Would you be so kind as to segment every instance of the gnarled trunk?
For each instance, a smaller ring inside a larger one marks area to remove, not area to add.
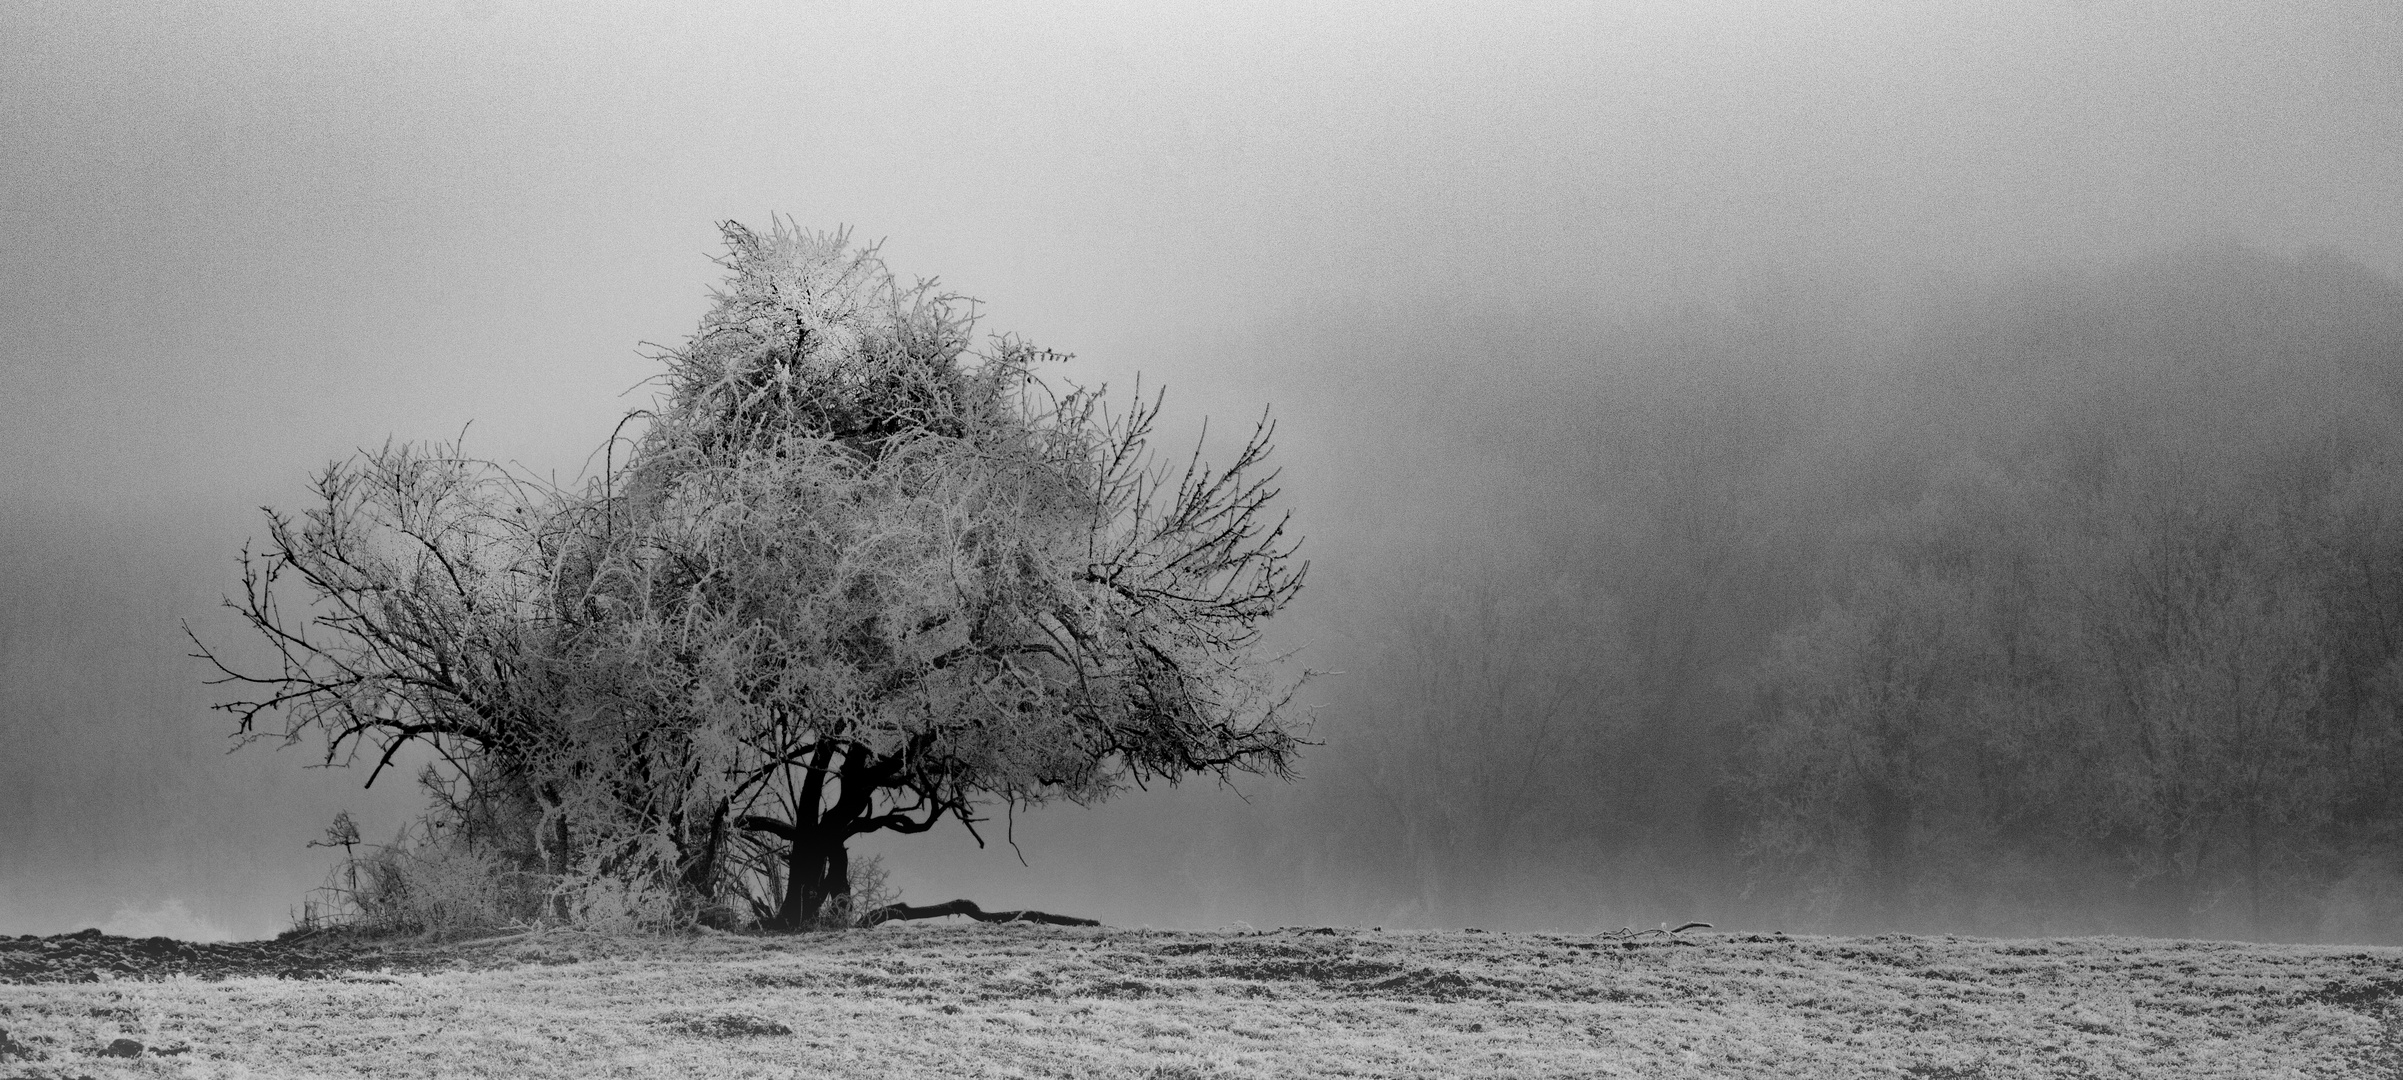
[[[867,807],[871,787],[863,782],[864,765],[859,752],[844,753],[838,743],[822,743],[811,755],[808,772],[792,808],[796,820],[789,823],[758,816],[745,817],[737,824],[745,830],[767,832],[787,842],[784,889],[770,927],[792,932],[816,926],[832,911],[849,911],[850,889],[847,841]],[[838,767],[839,794],[832,806],[825,805],[827,775]]]
[[[832,907],[841,911],[849,908],[850,890],[847,847],[840,831],[821,827],[793,840],[787,855],[787,885],[774,921],[775,929],[798,930],[816,926]]]

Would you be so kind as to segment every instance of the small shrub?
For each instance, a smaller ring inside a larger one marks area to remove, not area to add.
[[[311,933],[340,928],[370,936],[421,935],[447,939],[538,920],[554,905],[555,876],[522,869],[517,860],[427,826],[413,836],[408,829],[386,845],[357,845],[354,830],[343,861],[331,872],[329,884],[315,891],[296,915],[291,933]]]
[[[849,864],[849,902],[830,904],[824,923],[830,928],[855,928],[867,914],[898,901],[901,893],[890,885],[889,872],[883,867],[880,855],[853,857]]]
[[[361,911],[361,923],[386,932],[414,932],[439,937],[455,936],[505,924],[510,920],[502,868],[489,855],[436,843],[413,845],[398,842],[372,850],[363,861],[361,891],[352,898]]]
[[[568,923],[603,933],[619,934],[668,929],[684,925],[687,921],[682,899],[671,890],[639,878],[632,879],[600,873],[589,872],[570,876],[559,883],[555,893]]]

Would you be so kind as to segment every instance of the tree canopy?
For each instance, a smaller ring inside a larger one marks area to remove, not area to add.
[[[277,670],[254,673],[202,644],[224,679],[251,691],[225,704],[245,737],[323,735],[329,763],[372,749],[380,767],[412,740],[436,747],[443,827],[508,852],[512,870],[549,874],[548,904],[641,903],[651,912],[796,928],[851,914],[848,839],[874,831],[924,832],[949,817],[973,830],[985,805],[1102,800],[1128,784],[1243,771],[1288,777],[1300,743],[1289,675],[1259,648],[1262,624],[1293,599],[1306,571],[1280,512],[1267,416],[1223,469],[1194,455],[1172,470],[1150,448],[1160,397],[1112,411],[1101,392],[1050,387],[1037,370],[1061,357],[1007,336],[977,347],[968,303],[925,282],[904,287],[871,249],[780,222],[767,232],[724,224],[726,280],[691,338],[662,354],[661,397],[619,425],[598,476],[572,492],[533,483],[445,446],[392,445],[327,467],[303,518],[271,514],[266,548],[244,554],[245,592],[230,604],[278,650]]]

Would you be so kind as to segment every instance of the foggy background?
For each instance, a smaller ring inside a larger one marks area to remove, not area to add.
[[[654,371],[638,345],[681,341],[705,307],[719,219],[851,227],[905,275],[933,276],[982,302],[985,324],[1079,356],[1067,379],[1168,386],[1169,447],[1276,410],[1288,498],[1314,570],[1275,637],[1321,670],[1305,780],[1156,792],[1017,815],[1017,855],[954,830],[871,843],[912,902],[968,898],[1161,927],[1320,923],[1588,930],[1692,919],[1757,928],[2403,940],[2403,605],[2403,311],[2403,18],[2387,3],[1279,5],[997,10],[928,5],[402,3],[350,11],[281,3],[0,4],[0,859],[0,931],[272,936],[333,860],[308,844],[342,808],[381,840],[423,806],[411,784],[312,765],[318,746],[225,754],[229,729],[178,627],[237,644],[244,630],[216,604],[265,505],[301,508],[308,472],[363,445],[458,436],[473,453],[572,478]]]

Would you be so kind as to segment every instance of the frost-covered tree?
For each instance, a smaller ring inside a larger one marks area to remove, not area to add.
[[[586,490],[539,492],[451,453],[389,449],[328,470],[304,524],[276,517],[238,608],[282,653],[275,675],[224,674],[262,691],[228,705],[246,734],[275,712],[286,740],[321,729],[330,756],[427,739],[481,798],[513,806],[534,858],[574,882],[667,890],[689,911],[734,899],[759,923],[792,929],[851,914],[848,841],[871,831],[926,832],[948,816],[973,829],[984,805],[1101,800],[1127,784],[1241,770],[1285,777],[1300,744],[1289,705],[1294,683],[1257,652],[1262,624],[1295,597],[1305,571],[1279,513],[1265,417],[1228,466],[1164,467],[1149,449],[1159,398],[1113,415],[1093,391],[1052,392],[1035,370],[1056,356],[1006,337],[977,350],[965,304],[925,283],[903,287],[875,255],[837,235],[725,225],[727,279],[695,334],[662,356],[664,393]],[[278,607],[277,584],[291,576],[310,594],[306,616]]]

